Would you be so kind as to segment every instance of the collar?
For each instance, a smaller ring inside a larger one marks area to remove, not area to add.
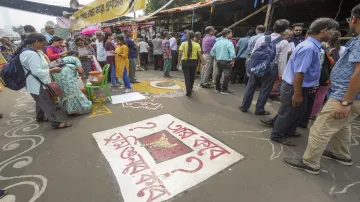
[[[280,37],[281,37],[281,35],[277,33],[272,33],[271,36]]]
[[[260,36],[264,36],[266,34],[264,33],[259,33],[256,35]]]
[[[307,39],[308,40],[312,42],[320,49],[322,45],[321,44],[319,41],[314,38],[313,38],[309,36]]]

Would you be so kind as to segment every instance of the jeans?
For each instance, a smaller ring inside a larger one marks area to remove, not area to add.
[[[245,93],[243,99],[242,106],[241,106],[244,110],[248,110],[250,108],[256,88],[260,85],[261,88],[260,91],[256,106],[256,112],[258,113],[263,112],[266,110],[264,108],[269,96],[275,81],[275,76],[270,75],[260,78],[255,77],[251,75],[250,75],[248,83],[246,87]]]
[[[186,93],[189,97],[190,96],[192,91],[194,82],[195,80],[195,76],[197,64],[198,61],[196,60],[183,60],[182,63],[182,67],[184,75],[186,88]]]
[[[332,146],[332,153],[339,158],[347,159],[351,159],[350,155],[351,139],[351,122],[360,115],[360,101],[355,100],[351,108],[347,117],[343,119],[334,119],[331,114],[339,103],[339,100],[329,99],[325,105],[323,109],[314,123],[310,130],[307,147],[305,152],[303,156],[303,162],[307,165],[313,168],[318,169],[320,166],[320,161],[323,153],[325,149],[329,142]]]
[[[129,77],[131,82],[135,81],[136,80],[135,77],[136,68],[138,59],[136,58],[129,58]]]
[[[236,82],[236,78],[239,77],[239,83],[242,83],[244,81],[244,77],[246,69],[245,65],[246,61],[246,58],[240,58],[235,61],[235,66],[232,70],[231,76],[231,80],[234,84]]]
[[[215,82],[216,80],[216,90],[227,91],[228,89],[228,85],[230,78],[231,73],[232,65],[231,61],[217,61],[217,66],[218,68],[216,77]],[[224,79],[222,85],[222,87],[220,82],[223,75]],[[221,86],[221,88],[219,87]]]
[[[171,72],[172,59],[170,58],[164,58],[164,64],[163,68],[164,76],[169,76],[170,70]]]
[[[291,85],[283,81],[281,85],[280,100],[281,104],[277,115],[274,122],[274,126],[271,135],[271,139],[281,139],[286,137],[286,135],[292,135],[296,134],[296,130],[298,126],[302,120],[307,109],[307,102],[310,88],[302,88],[303,101],[298,107],[293,107],[292,102],[292,98],[294,94],[294,89],[293,85]]]
[[[201,84],[204,85],[208,85],[210,80],[210,76],[213,70],[214,62],[214,57],[213,57],[209,54],[203,54],[203,57],[205,61],[205,64],[201,70]]]
[[[130,79],[129,79],[127,71],[127,69],[125,66],[123,74],[123,78],[124,84],[126,88],[131,89]]]
[[[113,85],[118,84],[120,83],[118,78],[116,76],[116,71],[115,67],[116,68],[114,64],[110,64],[111,68],[111,84]]]

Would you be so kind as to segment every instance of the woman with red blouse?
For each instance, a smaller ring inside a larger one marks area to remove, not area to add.
[[[46,47],[46,53],[51,62],[61,57],[66,55],[67,51],[64,51],[62,47],[64,41],[61,37],[55,36],[54,36],[50,42],[51,45]]]

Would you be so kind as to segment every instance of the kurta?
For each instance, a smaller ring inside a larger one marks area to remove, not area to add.
[[[122,46],[117,45],[115,51],[116,55],[115,56],[116,76],[118,78],[123,78],[124,67],[125,68],[127,68],[127,74],[129,74],[129,61],[128,57],[129,51],[128,47],[125,45],[120,45]]]

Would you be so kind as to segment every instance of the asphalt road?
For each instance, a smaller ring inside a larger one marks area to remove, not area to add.
[[[241,101],[245,87],[238,84],[230,85],[230,89],[235,91],[234,95],[222,95],[206,89],[196,88],[192,100],[181,96],[182,91],[169,91],[159,92],[150,86],[137,86],[149,98],[146,104],[114,105],[106,101],[96,105],[96,112],[78,117],[68,117],[60,111],[56,112],[63,119],[73,123],[73,128],[62,130],[52,130],[48,124],[44,123],[37,124],[34,120],[34,102],[25,92],[14,92],[7,90],[0,94],[0,111],[5,115],[0,121],[0,188],[8,188],[9,195],[0,202],[8,201],[25,202],[29,201],[44,202],[116,202],[123,201],[118,183],[107,161],[97,145],[92,133],[117,127],[164,114],[170,114],[198,128],[219,140],[237,152],[246,157],[242,160],[205,181],[171,199],[175,202],[257,202],[261,201],[274,202],[316,202],[351,202],[360,201],[360,149],[359,145],[360,135],[360,121],[353,121],[353,145],[352,149],[354,166],[346,167],[329,160],[323,160],[320,175],[311,175],[288,167],[282,163],[282,157],[301,156],[306,146],[308,130],[299,129],[305,136],[296,140],[300,145],[291,149],[269,141],[271,130],[260,123],[259,117],[250,112],[246,114],[240,112],[237,108]],[[138,80],[143,81],[162,81],[161,72],[148,71],[137,72]],[[266,108],[275,115],[280,103],[269,101]],[[183,79],[180,72],[172,72],[173,79],[181,88]],[[121,89],[114,89],[112,94],[121,94]],[[100,96],[103,92],[95,92]]]

